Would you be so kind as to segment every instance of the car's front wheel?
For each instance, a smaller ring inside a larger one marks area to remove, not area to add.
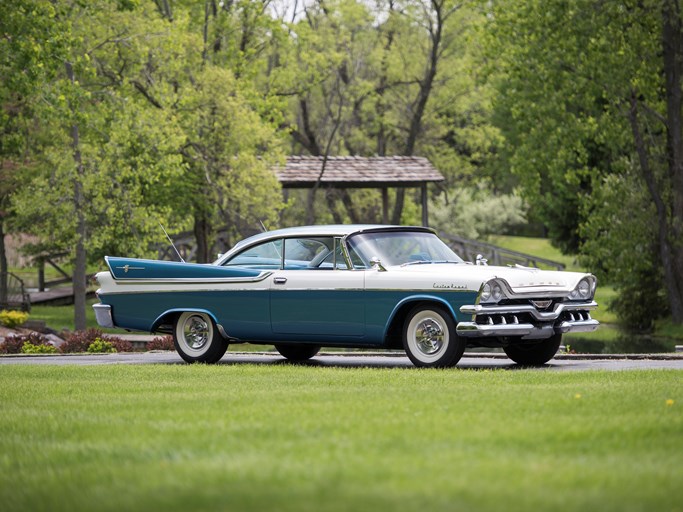
[[[411,361],[418,367],[448,367],[456,365],[464,353],[466,345],[464,338],[457,336],[454,321],[449,313],[442,307],[430,305],[421,305],[412,309],[405,320],[403,332],[403,344],[406,352]]]
[[[562,334],[556,334],[549,338],[538,342],[524,344],[520,343],[516,344],[511,344],[502,348],[508,357],[515,362],[522,365],[531,365],[533,366],[542,365],[546,363],[555,356],[561,344]]]
[[[305,361],[315,356],[319,351],[321,347],[316,345],[307,345],[303,344],[299,345],[282,344],[278,344],[274,346],[278,352],[284,357],[292,361]]]
[[[195,312],[184,312],[177,318],[174,329],[174,344],[177,351],[184,360],[191,363],[193,362],[214,363],[220,360],[228,348],[228,341],[218,333],[214,322],[207,314]]]

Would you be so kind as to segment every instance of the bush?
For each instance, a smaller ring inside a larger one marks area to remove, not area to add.
[[[12,329],[25,323],[29,317],[28,313],[20,311],[8,310],[2,310],[0,313],[0,324],[10,329]]]
[[[102,338],[103,334],[101,330],[95,328],[91,328],[84,331],[77,331],[68,335],[65,339],[65,341],[59,348],[60,352],[65,353],[80,353],[87,352],[90,345],[96,340]]]
[[[492,234],[505,234],[516,227],[527,223],[527,207],[521,197],[515,193],[511,194],[497,195],[483,188],[465,188],[449,191],[448,202],[443,199],[434,202],[430,208],[432,219],[432,227],[440,231],[474,240],[481,240]]]
[[[98,338],[90,344],[87,349],[87,353],[115,353],[117,348],[114,348],[113,344],[107,341],[102,340],[101,338]]]
[[[172,336],[163,336],[159,337],[154,337],[151,341],[147,343],[146,348],[147,351],[155,350],[174,351],[175,348]]]
[[[26,354],[52,354],[57,353],[57,348],[50,344],[41,344],[35,345],[29,341],[25,341],[21,348],[21,353]]]
[[[105,340],[111,344],[115,348],[116,352],[133,352],[134,348],[132,343],[126,340],[119,337],[111,336],[107,336]]]
[[[0,344],[0,354],[16,354],[21,353],[22,346],[25,342],[25,336],[17,335],[19,336],[8,336],[3,343]]]
[[[39,333],[31,333],[27,335],[8,336],[2,344],[0,344],[0,354],[38,353],[52,353],[56,352],[56,348],[52,345],[48,339]],[[46,347],[44,348],[35,348],[37,347]]]

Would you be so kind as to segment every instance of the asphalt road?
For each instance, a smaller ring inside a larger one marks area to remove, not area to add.
[[[655,355],[609,356],[561,355],[537,369],[544,371],[627,370],[662,369],[674,369],[683,370],[683,354]],[[114,364],[186,364],[175,352],[157,352],[155,353],[130,353],[87,355],[72,355],[8,356],[0,357],[0,365],[91,365]],[[407,357],[396,352],[384,353],[347,353],[337,354],[323,352],[306,363],[297,363],[310,366],[357,368],[363,367],[382,368],[415,368]],[[501,355],[466,354],[457,365],[456,369],[492,370],[490,369],[513,370],[524,368]],[[219,363],[226,366],[244,364],[276,365],[293,364],[274,353],[228,352]]]

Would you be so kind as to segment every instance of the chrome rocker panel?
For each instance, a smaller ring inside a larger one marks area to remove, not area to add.
[[[552,311],[546,312],[538,311],[533,305],[512,305],[500,306],[466,305],[459,308],[462,313],[474,315],[485,315],[489,317],[488,323],[466,322],[457,323],[456,331],[459,336],[473,338],[515,336],[525,339],[544,339],[556,334],[561,334],[573,332],[593,332],[598,328],[599,322],[591,318],[588,310],[596,309],[597,304],[594,300],[588,303],[561,303],[556,305]],[[502,315],[516,315],[519,314],[528,314],[542,324],[538,325],[530,323],[519,323],[514,316],[514,321],[510,322]],[[555,323],[564,312],[569,312],[569,318],[556,324]],[[500,316],[498,324],[494,322],[492,316]]]

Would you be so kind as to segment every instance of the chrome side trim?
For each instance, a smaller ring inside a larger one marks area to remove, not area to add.
[[[115,326],[113,322],[113,319],[110,305],[102,304],[94,304],[93,307],[98,325],[105,328],[114,328]]]
[[[471,315],[492,315],[511,314],[528,313],[537,320],[542,321],[555,321],[564,311],[585,310],[591,310],[597,308],[598,304],[594,301],[584,303],[560,303],[555,305],[553,311],[547,312],[538,311],[533,305],[508,305],[498,306],[476,305],[465,305],[460,308],[460,313]]]
[[[139,284],[143,285],[174,284],[179,284],[190,283],[194,284],[207,283],[215,284],[224,283],[250,283],[262,281],[273,273],[269,271],[263,272],[257,276],[248,278],[244,277],[219,278],[162,278],[152,279],[143,277],[133,278],[117,278],[112,275],[115,282],[119,284]]]

